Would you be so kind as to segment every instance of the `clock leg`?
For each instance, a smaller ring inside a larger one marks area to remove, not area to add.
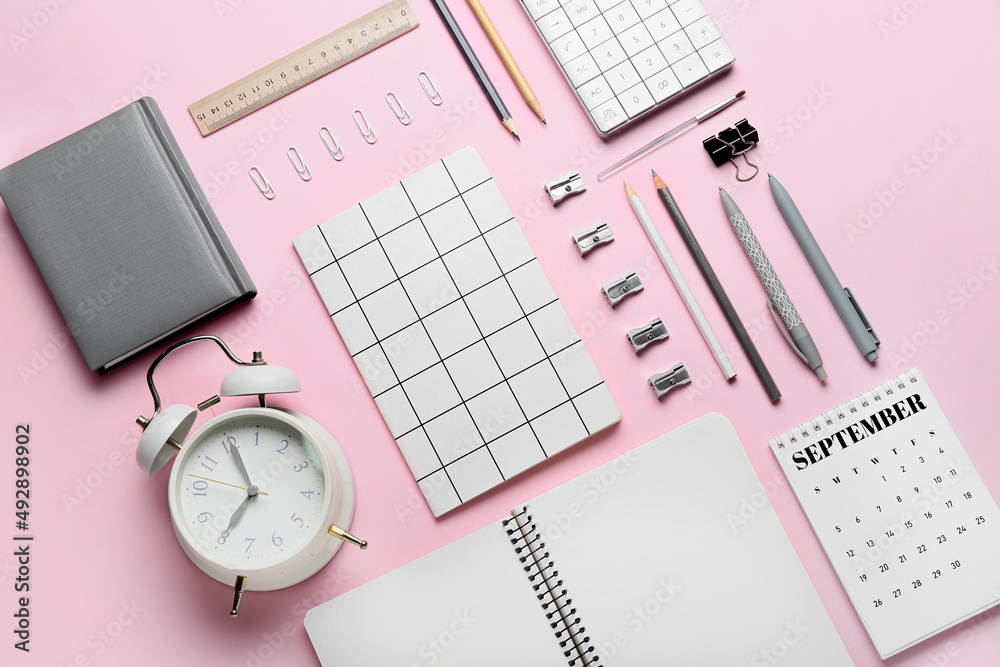
[[[244,593],[246,589],[246,585],[247,577],[242,575],[238,575],[236,581],[234,589],[234,599],[232,609],[230,613],[230,617],[237,617],[239,612],[239,607]]]
[[[339,527],[331,523],[328,530],[329,534],[342,540],[356,545],[363,549],[367,549],[367,541],[361,539],[353,535]]]

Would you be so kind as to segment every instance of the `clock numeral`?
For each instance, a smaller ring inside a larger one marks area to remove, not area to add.
[[[303,461],[302,464],[294,466],[293,467],[294,472],[300,472],[309,467],[309,465],[308,461]]]
[[[230,447],[236,447],[237,443],[236,438],[232,436],[227,436],[222,442],[222,444],[226,454],[230,454]]]
[[[283,542],[282,538],[276,535],[276,530],[272,535],[272,544],[275,546],[280,546]]]
[[[247,537],[249,538],[245,538],[245,542],[248,542],[247,546],[244,553],[248,553],[250,549],[255,541],[256,538],[251,538]]]
[[[291,516],[291,521],[301,527],[304,525],[304,521],[301,517],[297,517],[297,516],[294,512]]]
[[[228,530],[222,532],[217,540],[218,544],[223,545],[225,544],[230,534]]]
[[[205,457],[206,461],[210,461],[212,465],[210,466],[205,461],[200,464],[210,472],[214,472],[215,467],[219,462],[206,455]]]
[[[288,440],[281,440],[282,443],[284,443],[284,447],[281,448],[276,450],[277,453],[284,455],[285,451],[289,446],[290,444]]]
[[[313,490],[309,490],[307,491],[300,491],[301,494],[308,499],[311,499],[313,495],[317,493],[317,492]]]
[[[203,512],[198,515],[198,519],[199,523],[206,523],[209,519],[213,518],[213,514],[209,512]]]
[[[259,446],[259,431],[258,431],[256,432],[255,433],[255,441],[254,445],[257,446]]]
[[[192,483],[192,488],[196,491],[192,495],[196,496],[207,497],[207,491],[209,487],[207,481],[201,480],[197,480]]]

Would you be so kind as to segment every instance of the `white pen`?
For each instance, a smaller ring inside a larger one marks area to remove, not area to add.
[[[784,338],[799,357],[815,371],[822,382],[828,377],[822,365],[822,359],[810,334],[780,281],[745,217],[729,194],[720,186],[720,194],[726,214],[732,227],[766,290],[769,296],[768,307]]]

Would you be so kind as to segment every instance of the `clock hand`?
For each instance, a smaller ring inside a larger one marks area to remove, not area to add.
[[[243,490],[249,490],[245,487],[205,477],[191,473],[189,473],[189,477],[190,476],[207,481],[229,486]],[[269,495],[268,492],[265,492],[258,489],[258,494],[266,496]]]
[[[248,487],[254,486],[253,485],[240,453],[238,446],[234,444],[230,449],[230,451],[233,455],[240,471],[247,483]]]
[[[237,508],[232,515],[228,524],[224,532],[228,532],[235,524],[245,510],[251,500],[258,495],[258,489],[252,485],[247,490],[247,496]]]

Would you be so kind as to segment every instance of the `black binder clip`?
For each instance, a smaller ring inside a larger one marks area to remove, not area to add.
[[[758,131],[748,123],[746,118],[736,123],[734,127],[729,127],[720,132],[715,136],[704,139],[703,145],[717,167],[729,160],[737,169],[736,179],[742,183],[751,180],[758,172],[760,168],[748,159],[747,153],[759,143]],[[736,161],[737,156],[742,156],[748,165],[753,168],[753,172],[747,178],[740,175],[740,166]]]

